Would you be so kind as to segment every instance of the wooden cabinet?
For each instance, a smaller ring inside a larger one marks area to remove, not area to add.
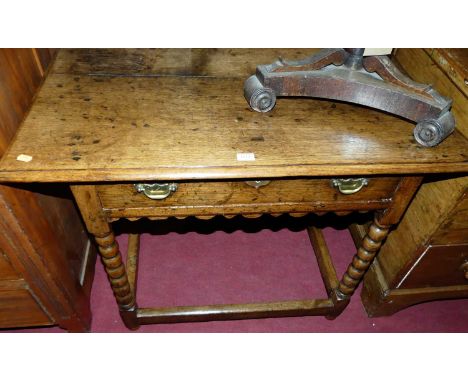
[[[419,190],[397,229],[391,233],[365,278],[362,299],[367,312],[372,316],[390,315],[404,308],[421,302],[445,298],[457,298],[468,297],[468,177],[463,173],[454,178],[440,177],[434,176],[426,180]],[[468,77],[468,49],[399,49],[396,54],[395,59],[412,78],[419,82],[432,84],[444,95],[453,99],[453,111],[459,132],[468,137],[468,100],[468,86],[466,82]]]
[[[41,325],[58,325],[72,331],[84,331],[89,328],[91,317],[89,305],[89,297],[94,267],[95,253],[66,187],[56,184],[51,187],[33,186],[10,187],[3,184],[0,188],[0,328],[23,327]],[[48,49],[0,49],[0,157],[4,154],[7,147],[28,110],[55,52]]]

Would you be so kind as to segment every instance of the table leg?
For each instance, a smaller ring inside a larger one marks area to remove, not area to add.
[[[103,235],[94,235],[98,245],[98,249],[117,303],[119,308],[120,314],[126,326],[131,329],[137,329],[139,325],[136,322],[136,306],[135,297],[130,285],[125,267],[123,263],[121,254],[113,232],[109,232]]]
[[[368,231],[351,262],[334,292],[333,299],[336,310],[330,315],[325,316],[329,319],[334,319],[341,314],[349,303],[350,299],[376,255],[382,244],[388,234],[390,226],[380,224],[377,217],[369,227]]]
[[[387,236],[392,225],[397,224],[422,181],[422,177],[404,177],[400,182],[393,198],[393,204],[385,210],[376,212],[374,219],[360,245],[351,263],[348,267],[335,291],[333,298],[336,307],[336,311],[332,315],[326,317],[332,319],[336,318],[345,308],[349,303],[351,297],[374,259]]]
[[[388,234],[390,226],[381,225],[376,217],[368,230],[368,231],[351,263],[348,267],[339,284],[337,291],[337,295],[342,299],[349,299],[352,295],[369,267]]]
[[[73,185],[71,188],[88,230],[95,237],[101,257],[119,308],[121,316],[126,326],[131,329],[139,328],[139,323],[152,323],[194,321],[213,319],[229,319],[261,317],[292,316],[298,315],[299,311],[305,315],[317,314],[324,315],[331,319],[335,318],[344,310],[356,288],[366,272],[388,234],[390,227],[398,222],[412,197],[421,183],[422,177],[404,177],[400,182],[393,196],[391,205],[386,209],[376,213],[374,220],[347,270],[339,283],[331,270],[326,270],[326,276],[332,280],[329,284],[329,290],[330,298],[326,300],[316,300],[294,301],[264,304],[209,306],[137,309],[134,289],[130,281],[107,216],[94,185]],[[130,275],[133,272],[130,266]]]
[[[137,322],[137,307],[134,292],[131,288],[125,266],[123,263],[121,254],[112,229],[103,211],[96,189],[94,185],[73,185],[71,188],[89,233],[93,235],[98,246],[99,252],[119,309],[120,314],[126,326],[130,329],[137,329],[139,326]]]

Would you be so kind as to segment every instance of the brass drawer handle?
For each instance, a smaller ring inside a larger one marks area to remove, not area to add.
[[[365,186],[369,185],[369,180],[366,178],[347,178],[345,179],[332,179],[331,183],[333,187],[336,187],[343,194],[348,195],[353,194],[358,192]]]
[[[468,260],[467,260],[462,264],[462,268],[461,266],[463,273],[464,271],[464,276],[467,281],[468,281]]]
[[[253,180],[249,181],[245,181],[246,184],[250,186],[254,187],[258,189],[260,187],[268,185],[271,181],[269,180]]]
[[[153,183],[151,184],[139,183],[134,185],[134,187],[137,192],[142,192],[146,196],[151,199],[156,200],[161,200],[167,198],[171,193],[176,191],[178,187],[176,183]]]

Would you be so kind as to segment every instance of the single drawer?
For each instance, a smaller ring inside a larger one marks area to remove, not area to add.
[[[416,266],[412,267],[410,271],[406,276],[400,286],[402,288],[447,287],[445,286],[468,285],[468,281],[465,277],[465,273],[468,272],[468,244],[454,245],[428,246],[418,260]]]
[[[176,183],[178,189],[160,200],[152,200],[142,192],[138,192],[134,184],[104,184],[97,187],[102,205],[110,219],[147,217],[162,218],[170,216],[183,217],[187,216],[208,217],[216,215],[233,216],[239,214],[253,217],[264,213],[273,214],[290,213],[294,214],[321,213],[332,211],[343,214],[353,211],[366,211],[385,208],[391,204],[393,194],[399,183],[401,177],[371,177],[365,186],[350,194],[342,193],[350,191],[345,187],[340,191],[333,179],[325,178],[274,179],[266,185],[255,187],[241,180],[229,181],[197,181]]]
[[[34,298],[27,289],[21,288],[7,288],[4,286],[0,288],[0,327],[4,328],[11,327],[20,327],[38,325],[50,325],[54,323],[45,313],[38,304]]]

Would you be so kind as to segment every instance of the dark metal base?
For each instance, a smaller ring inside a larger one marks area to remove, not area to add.
[[[363,57],[364,48],[354,48],[352,49],[324,49],[315,55],[299,61],[287,61],[280,59],[269,65],[258,66],[256,74],[247,79],[244,86],[244,96],[253,110],[260,112],[268,112],[275,107],[276,97],[295,96],[314,97],[345,101],[375,108],[403,117],[417,123],[414,134],[417,143],[427,147],[436,146],[455,130],[455,122],[450,109],[452,101],[442,96],[429,85],[416,83],[399,71],[387,56],[373,56]]]

